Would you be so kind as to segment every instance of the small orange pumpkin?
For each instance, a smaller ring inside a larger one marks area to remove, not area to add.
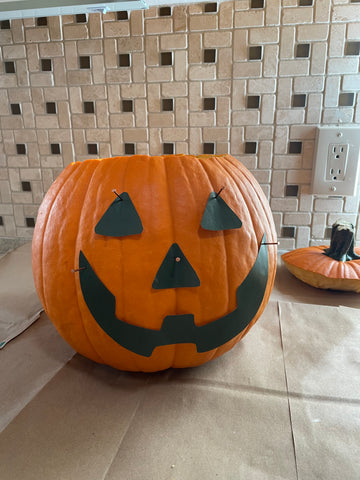
[[[330,246],[315,246],[297,249],[283,254],[282,258],[288,270],[296,277],[305,283],[318,288],[324,289],[350,291],[360,292],[360,248],[354,248],[354,226],[348,222],[339,220],[332,225],[331,241]]]
[[[137,371],[155,371],[173,367],[195,366],[217,357],[232,348],[254,324],[264,309],[273,286],[276,264],[276,236],[269,205],[259,185],[247,169],[230,155],[208,157],[204,156],[176,155],[153,157],[136,155],[131,157],[119,157],[73,163],[62,172],[47,193],[39,210],[33,241],[33,269],[36,288],[46,311],[60,333],[75,350],[96,362],[108,364],[118,369]]]

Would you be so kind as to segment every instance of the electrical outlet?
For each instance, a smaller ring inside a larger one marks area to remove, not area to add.
[[[312,184],[311,189],[311,193],[319,195],[336,195],[351,196],[355,195],[357,190],[360,158],[360,127],[350,127],[325,126],[317,128],[314,155]]]
[[[349,148],[348,144],[330,144],[328,149],[328,153],[326,175],[326,181],[345,181],[345,176],[347,164],[347,160]]]

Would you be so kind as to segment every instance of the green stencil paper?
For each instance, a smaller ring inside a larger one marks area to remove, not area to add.
[[[95,227],[95,233],[106,236],[119,237],[142,233],[143,228],[142,223],[140,218],[127,192],[123,192],[114,200]]]
[[[185,287],[196,287],[200,285],[200,281],[195,271],[181,250],[178,244],[174,243],[170,248],[161,265],[156,275],[152,285],[154,289],[178,288]]]
[[[126,320],[117,318],[115,314],[116,304],[116,299],[98,277],[82,251],[79,255],[79,271],[81,288],[84,299],[95,321],[113,340],[123,347],[139,355],[150,357],[156,347],[166,345],[182,343],[195,343],[198,352],[206,352],[219,347],[233,338],[241,332],[248,326],[260,307],[265,294],[268,280],[268,252],[266,244],[266,238],[264,234],[256,260],[242,284],[238,286],[236,294],[237,306],[233,311],[207,324],[200,326],[196,326],[194,314],[190,313],[165,316],[160,330],[155,330],[130,324]]]
[[[201,227],[207,230],[215,231],[241,228],[242,222],[236,214],[216,192],[211,192],[209,197],[207,203],[201,222]]]

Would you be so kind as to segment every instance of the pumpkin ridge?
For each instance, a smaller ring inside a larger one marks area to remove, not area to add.
[[[56,205],[63,190],[67,187],[67,183],[71,181],[74,182],[74,176],[77,182],[81,177],[82,173],[81,171],[82,169],[80,164],[75,163],[71,164],[71,168],[69,168],[69,175],[65,178],[61,184],[61,186],[56,193],[54,200],[49,210],[46,224],[44,229],[43,238],[46,238],[47,234],[46,234],[49,223],[49,219],[50,219],[53,213],[53,209]],[[46,271],[46,266],[44,258],[44,244],[42,244],[42,267],[41,265],[42,272]],[[47,290],[45,277],[43,275],[43,289],[44,293]],[[48,307],[45,299],[45,306],[44,304],[45,311],[48,311]]]
[[[162,156],[161,158],[165,172],[166,180],[167,195],[167,199],[169,206],[168,212],[170,216],[169,223],[171,226],[171,238],[170,245],[174,244],[175,235],[175,231],[173,222],[172,217],[173,206],[172,205],[172,197],[169,182],[169,170],[168,165],[167,156]],[[173,365],[176,355],[176,345],[168,345],[167,352],[171,353],[171,362],[169,358],[167,368],[169,368]],[[174,289],[175,301],[175,312],[178,313],[178,300],[177,289]]]
[[[80,302],[82,298],[81,292],[81,288],[79,288],[79,281],[76,281],[75,284],[76,293],[78,300],[79,309],[80,313],[79,318],[86,338],[88,342],[96,354],[101,360],[102,363],[106,363],[103,358],[97,350],[93,343],[90,339],[86,328],[83,314],[83,310],[80,306]],[[75,256],[76,254],[75,265],[78,261],[77,255],[78,256],[77,252],[81,250],[79,247],[79,234],[83,221],[84,209],[82,209],[80,215],[78,225],[77,233],[75,241]],[[91,183],[92,179],[93,179],[98,166],[100,165],[100,161],[96,160],[97,165],[94,169],[88,183],[84,198],[85,199],[89,190]],[[94,160],[89,160],[93,162]]]
[[[62,184],[60,183],[60,179],[52,185],[50,194],[54,195],[51,202],[51,206],[46,211],[46,215],[40,228],[40,223],[36,227],[34,233],[34,237],[32,245],[33,267],[33,272],[35,268],[35,264],[34,260],[35,256],[35,245],[41,245],[41,249],[38,253],[37,263],[36,268],[36,275],[34,275],[37,287],[41,290],[39,293],[45,312],[47,310],[45,293],[44,278],[43,247],[43,240],[45,236],[45,232],[47,227],[49,218],[58,194],[63,187],[66,180],[70,177],[72,173],[70,169],[69,170],[68,175]],[[38,238],[40,234],[41,238],[41,242]],[[38,231],[41,227],[41,232]],[[40,274],[40,279],[37,278]],[[55,189],[59,186],[58,190]]]
[[[81,178],[88,170],[93,168],[94,164],[94,160],[90,160],[82,162],[74,163],[68,166],[65,173],[58,179],[62,181],[61,187],[57,192],[55,200],[49,212],[49,221],[50,223],[54,221],[53,217],[57,213],[53,214],[53,209],[56,208],[55,213],[59,207],[58,203],[63,203],[65,198],[69,199],[73,198],[67,194],[70,189],[72,193],[77,190],[71,187],[75,184],[79,184]],[[58,263],[63,261],[63,257],[54,257],[47,243],[51,242],[52,235],[50,235],[50,240],[48,236],[48,242],[43,242],[42,246],[45,244],[47,259],[49,256],[55,258],[54,263]],[[89,340],[86,344],[86,350],[88,355],[96,361],[99,361],[99,357],[93,348]],[[74,263],[70,261],[69,270],[69,278],[72,285],[70,289],[76,294],[76,275],[70,273],[70,265],[74,265]],[[54,320],[58,320],[59,318],[58,312],[49,311],[49,307],[47,304],[46,310],[51,320],[54,314]],[[64,334],[64,337],[76,351],[78,349],[74,343],[72,338]],[[80,311],[78,303],[74,302],[73,307],[76,311],[76,318],[80,317]],[[72,211],[71,209],[65,208],[63,211],[67,220]],[[49,291],[49,287],[47,287],[47,297],[51,302],[53,295],[53,290]],[[61,323],[56,323],[57,331],[62,332]],[[49,272],[49,267],[51,270],[51,265],[45,265],[44,271]],[[60,245],[61,241],[58,236],[57,240]],[[78,327],[80,332],[82,331],[81,327]],[[63,250],[60,254],[64,254]],[[53,284],[51,288],[55,288]],[[74,234],[77,232],[74,229]],[[77,259],[75,264],[77,266]]]
[[[218,187],[219,189],[219,185],[214,185],[213,179],[211,178],[209,173],[206,167],[208,167],[209,163],[213,158],[214,157],[205,157],[207,158],[202,157],[200,159],[199,157],[199,162],[202,168],[208,179],[209,183],[211,186],[212,191],[215,191]],[[230,269],[226,268],[226,277],[227,287],[226,289],[227,293],[226,306],[227,304],[226,310],[229,311],[230,309],[230,302],[229,287],[230,283],[229,274],[229,270]],[[221,235],[223,248],[225,258],[229,258],[227,254],[228,250],[225,237],[224,232],[222,232],[222,237]]]
[[[241,188],[237,182],[239,190],[242,194],[245,197],[248,190],[250,190],[249,198],[244,198],[245,204],[249,210],[248,204],[249,205],[253,204],[253,208],[256,209],[256,217],[261,219],[260,223],[264,225],[264,233],[267,232],[271,233],[271,237],[267,238],[267,242],[272,242],[277,239],[274,234],[273,227],[269,219],[272,218],[271,210],[266,201],[266,197],[255,178],[255,183],[250,177],[251,173],[240,163],[240,169],[235,166],[233,157],[226,155],[224,158],[228,165],[231,164],[231,172],[234,168],[234,177],[236,178],[240,177],[240,172],[246,180],[245,189]],[[267,303],[275,280],[277,259],[276,254],[277,249],[275,245],[271,250],[266,246],[268,251],[269,271],[268,281],[266,291],[262,302],[257,313],[252,321],[246,328],[240,338],[245,335],[257,320],[263,311]],[[262,209],[255,207],[256,203],[251,201],[251,197],[255,195]],[[262,238],[257,239],[257,249],[259,249]],[[253,217],[250,212],[251,219]],[[270,276],[270,271],[273,274]]]
[[[179,162],[183,175],[186,180],[186,183],[190,186],[189,190],[191,195],[191,202],[188,203],[191,205],[195,205],[194,209],[196,211],[197,201],[192,187],[191,189],[192,182],[188,173],[188,169],[185,168],[185,162],[189,159],[194,165],[191,169],[197,173],[201,169],[205,175],[207,179],[207,183],[209,184],[209,188],[213,190],[214,186],[202,164],[202,159],[192,155],[186,155],[186,158],[180,157],[181,162]],[[173,366],[181,365],[181,349],[180,345],[175,345],[175,354],[173,362]],[[198,317],[202,318],[203,306],[203,302],[201,302],[201,295],[197,295],[197,307],[199,311],[198,315],[195,315],[195,323]],[[208,352],[196,353],[197,355],[202,355],[204,359],[204,362],[208,360],[214,355]],[[203,251],[202,244],[199,243],[198,253],[200,260],[200,264],[204,263],[202,260],[204,256]],[[196,347],[192,343],[189,349],[190,351],[189,356],[191,355],[192,349]],[[199,225],[197,225],[197,229],[201,229],[201,217],[199,220]],[[213,349],[213,351],[216,352],[217,348]],[[200,278],[200,281],[203,282],[204,280]],[[187,195],[189,194],[187,191]]]
[[[228,158],[224,157],[225,163],[221,166],[226,172],[229,177],[233,179],[234,183],[238,189],[242,196],[242,202],[246,208],[252,225],[252,230],[256,231],[255,227],[259,223],[266,224],[266,218],[261,218],[262,222],[257,222],[257,220],[260,216],[260,212],[256,211],[252,212],[249,207],[252,203],[251,199],[254,194],[257,196],[258,201],[262,204],[260,197],[257,191],[254,187],[254,181],[251,181],[244,173],[243,168],[237,169],[232,162],[228,163]],[[269,288],[271,289],[272,283],[269,283],[269,277],[263,300],[259,307],[258,311],[248,326],[242,332],[237,335],[237,340],[234,339],[234,344],[245,335],[257,320],[261,314],[267,301]],[[260,240],[255,236],[255,249],[258,254],[261,241],[266,230],[265,228],[263,233],[262,231]],[[251,193],[248,193],[251,187],[252,189]],[[247,268],[252,269],[251,265]],[[268,226],[270,232],[271,229],[269,225]],[[268,260],[270,263],[270,255]],[[253,248],[249,247],[250,251]],[[269,254],[269,248],[268,250],[268,256]],[[253,208],[255,210],[254,205]]]
[[[126,177],[129,170],[129,166],[131,161],[135,161],[138,156],[134,155],[134,156],[127,157],[126,156],[127,160],[125,168],[122,179],[122,182],[125,189],[128,190]],[[126,288],[125,275],[124,268],[121,269],[122,283],[121,294],[122,298],[121,299],[124,311],[126,311],[125,299],[126,297]],[[132,360],[135,366],[136,366],[136,370],[141,371],[141,363],[136,355],[132,355]],[[124,250],[122,241],[119,241],[119,249],[123,252]],[[131,196],[132,191],[129,195]]]
[[[238,187],[239,191],[241,191],[243,207],[247,209],[246,210],[248,215],[251,220],[252,227],[253,231],[255,226],[257,222],[253,220],[257,218],[257,212],[253,214],[248,206],[251,205],[251,194],[245,201],[245,197],[247,197],[247,189],[249,185],[248,179],[242,175],[243,172],[241,171],[241,176],[236,174],[237,172],[234,175],[233,166],[232,164],[230,168],[226,165],[219,164],[229,177],[233,180],[234,184]],[[257,250],[259,241],[255,235],[256,245]],[[249,249],[250,251],[252,247],[250,245]]]
[[[181,349],[180,345],[174,344],[172,350],[172,359],[169,366],[173,366],[173,365],[177,364],[177,359]],[[182,157],[177,156],[176,159],[178,162],[182,172],[182,174],[186,181],[186,183],[189,183],[188,180],[187,170],[184,167],[184,162],[182,158]],[[182,295],[181,294],[181,292],[177,289],[175,289],[176,299],[176,311],[178,314],[178,294]],[[188,202],[192,205],[196,202],[194,202],[194,197],[191,187],[190,190],[192,197],[192,202]],[[173,222],[172,223],[173,230],[175,233],[175,228]],[[169,181],[168,183],[168,192],[169,190]],[[175,238],[175,234],[174,232],[174,236]]]

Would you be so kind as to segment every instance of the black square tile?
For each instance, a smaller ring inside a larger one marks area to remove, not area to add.
[[[290,141],[289,144],[289,153],[292,154],[300,154],[302,151],[302,142],[296,141]]]
[[[215,110],[216,108],[216,98],[214,97],[203,98],[203,109],[206,110]]]
[[[247,108],[250,109],[258,109],[260,106],[260,96],[254,95],[251,95],[247,96]]]
[[[0,21],[0,29],[3,30],[9,29],[11,28],[10,24],[10,20],[4,20]]]
[[[57,155],[61,154],[61,148],[60,144],[56,143],[54,144],[50,144],[51,152],[51,154],[56,155]]]
[[[281,237],[286,238],[294,238],[295,236],[295,227],[291,226],[283,226],[281,230]]]
[[[247,154],[256,154],[257,152],[257,142],[245,142],[245,147],[244,152]]]
[[[33,190],[31,188],[31,183],[28,181],[22,181],[21,183],[22,191],[28,192]]]
[[[172,11],[170,6],[164,6],[159,8],[159,16],[163,17],[164,16],[171,16],[172,12]]]
[[[133,100],[122,100],[121,105],[122,103],[122,112],[133,112]]]
[[[80,56],[79,59],[79,65],[80,69],[90,69],[91,67],[91,60],[90,56]]]
[[[91,114],[95,113],[95,103],[91,101],[87,101],[83,102],[83,112],[87,114]]]
[[[161,52],[160,55],[160,65],[163,66],[169,66],[173,64],[173,56],[172,52]]]
[[[203,53],[203,59],[204,63],[215,63],[216,61],[216,49],[205,49]]]
[[[217,12],[218,8],[218,7],[217,3],[213,2],[211,3],[205,3],[204,8],[204,12],[207,13],[213,13]]]
[[[94,143],[95,144],[87,144],[87,150],[88,154],[93,155],[97,155],[98,153],[98,144]]]
[[[14,115],[21,115],[21,108],[20,104],[10,104],[11,113]]]
[[[358,56],[360,53],[360,42],[358,41],[347,41],[345,45],[345,55],[348,56]]]
[[[330,239],[331,237],[332,231],[332,227],[326,227],[325,229],[325,233],[324,238],[326,239]]]
[[[87,14],[76,14],[75,17],[75,22],[78,23],[86,23],[87,21]]]
[[[167,155],[171,155],[174,154],[174,144],[172,143],[163,143],[163,154]]]
[[[133,143],[125,143],[124,146],[124,151],[125,155],[134,155],[135,153],[135,144]]]
[[[36,20],[36,25],[39,26],[47,26],[48,24],[48,22],[47,17],[38,17]]]
[[[118,11],[117,14],[117,20],[120,21],[124,21],[129,19],[129,16],[128,11]]]
[[[299,188],[299,186],[297,185],[286,185],[285,190],[285,196],[288,197],[294,197],[298,196]]]
[[[339,95],[339,99],[338,104],[340,106],[353,106],[354,104],[354,100],[355,96],[354,93],[348,92],[344,93],[340,93]]]
[[[294,94],[292,100],[292,107],[298,108],[296,107],[305,107],[306,105],[306,94]]]
[[[203,154],[214,154],[215,152],[215,143],[213,143],[207,142],[203,144]]]
[[[251,0],[251,8],[264,8],[265,4],[265,0]]]
[[[52,60],[50,59],[41,59],[41,71],[52,71]]]
[[[35,227],[35,219],[32,217],[26,217],[25,220],[26,223],[26,227],[33,228]]]
[[[13,61],[5,61],[4,64],[4,70],[6,74],[15,73],[15,62]]]
[[[16,144],[16,151],[18,155],[26,155],[27,150],[26,148],[26,144]]]
[[[129,67],[130,65],[130,54],[126,53],[127,54],[119,54],[119,66],[122,67]]]
[[[309,58],[310,54],[310,44],[298,44],[296,47],[296,55],[295,53],[296,58]]]
[[[171,98],[165,98],[167,99],[162,99],[162,111],[173,111],[174,109],[174,100]]]
[[[57,107],[55,102],[46,102],[46,113],[49,114],[56,114],[57,112]]]
[[[253,46],[249,47],[249,57],[248,55],[249,60],[261,60],[262,58],[262,46]]]

